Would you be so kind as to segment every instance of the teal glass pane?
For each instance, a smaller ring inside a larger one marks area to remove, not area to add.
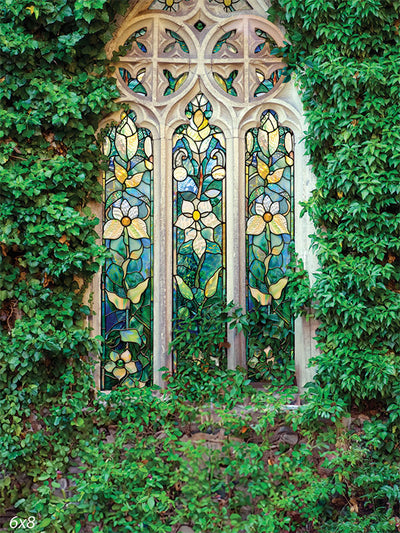
[[[267,47],[267,53],[269,54],[273,48],[277,48],[278,46],[273,38],[264,31],[260,29],[256,29],[255,32],[257,36],[263,40],[263,42],[258,45],[257,46],[254,51],[255,53],[259,53],[263,50],[266,45]]]
[[[168,82],[168,85],[164,92],[164,96],[170,95],[178,90],[186,80],[188,76],[189,73],[187,72],[184,73],[175,78],[173,76],[169,70],[165,69],[164,68],[163,73]]]
[[[228,43],[228,39],[232,37],[236,34],[236,30],[231,30],[223,35],[217,42],[214,47],[212,53],[214,54],[220,51],[224,44],[225,46],[226,44],[227,49],[233,53],[238,53],[237,49],[232,43]]]
[[[256,68],[256,73],[258,78],[260,82],[254,94],[255,98],[272,90],[281,78],[283,73],[283,69],[279,69],[274,71],[269,78],[266,78],[263,73],[263,72]]]
[[[140,69],[137,73],[136,78],[132,77],[130,73],[124,68],[119,68],[119,72],[121,77],[130,90],[136,93],[142,94],[147,96],[147,92],[141,82],[145,75],[146,69]]]
[[[123,113],[119,125],[110,129],[104,141],[104,151],[109,163],[104,179],[104,217],[103,240],[111,255],[105,262],[102,275],[102,334],[105,340],[101,369],[101,386],[103,390],[109,390],[120,386],[141,387],[150,382],[152,374],[152,329],[153,311],[152,274],[153,252],[152,224],[153,214],[152,202],[153,172],[152,138],[149,129],[137,128],[135,112],[131,111],[127,114]]]
[[[248,345],[248,370],[250,379],[259,379],[267,371],[263,366],[264,356],[267,350],[270,357],[278,364],[293,357],[293,320],[289,303],[286,297],[285,289],[288,281],[286,272],[290,258],[289,247],[294,237],[293,204],[293,170],[294,166],[293,135],[290,129],[279,125],[278,115],[273,110],[265,110],[261,116],[260,127],[249,130],[246,135],[246,201],[247,209],[246,232],[247,266],[247,308],[249,312],[256,306],[262,306],[271,317],[279,343],[275,343],[271,354],[272,346],[265,346],[262,351],[251,351]]]
[[[217,302],[224,305],[226,301],[225,274],[225,178],[226,166],[225,139],[221,130],[208,122],[212,115],[212,107],[204,95],[199,94],[187,106],[186,113],[190,123],[179,126],[175,131],[173,137],[173,261],[174,285],[173,303],[173,316],[175,320],[180,317],[195,316]]]
[[[206,26],[206,24],[200,20],[198,20],[194,25],[194,26],[200,33]]]
[[[186,53],[189,53],[189,49],[186,43],[180,36],[180,35],[173,31],[168,29],[166,29],[166,33],[171,36],[174,40],[174,41],[166,46],[164,50],[164,53],[168,53],[174,49],[176,44],[178,44],[182,51]]]
[[[224,91],[233,96],[237,96],[237,92],[236,90],[233,86],[233,82],[237,76],[238,72],[237,70],[231,72],[229,76],[226,78],[215,72],[213,72],[213,76],[216,81]]]
[[[144,53],[146,53],[147,49],[145,45],[139,39],[145,35],[147,31],[147,30],[146,26],[137,31],[132,34],[123,45],[127,47],[134,43],[136,44],[139,49],[140,50]]]

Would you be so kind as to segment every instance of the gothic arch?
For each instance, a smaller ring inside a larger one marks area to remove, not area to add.
[[[200,94],[212,109],[212,127],[221,130],[225,140],[226,154],[226,235],[226,267],[225,282],[226,300],[235,302],[245,309],[247,296],[246,235],[246,186],[244,176],[246,161],[245,135],[248,131],[260,127],[260,117],[269,109],[279,121],[278,127],[292,132],[295,143],[294,174],[294,207],[292,228],[275,229],[275,235],[293,233],[294,224],[296,248],[312,272],[315,261],[309,250],[308,235],[313,232],[309,221],[299,221],[298,202],[306,199],[312,187],[312,177],[306,167],[301,138],[304,130],[301,103],[293,83],[284,84],[281,74],[282,61],[269,53],[272,45],[283,45],[283,32],[265,18],[264,1],[226,0],[156,0],[136,3],[128,16],[123,19],[107,51],[109,55],[124,44],[128,51],[121,60],[116,71],[117,82],[121,95],[119,101],[128,104],[134,112],[137,130],[147,130],[152,142],[154,163],[153,178],[153,208],[154,231],[151,242],[153,257],[153,281],[147,285],[153,287],[152,322],[154,382],[161,385],[160,367],[173,367],[168,351],[173,313],[173,284],[177,274],[173,261],[173,237],[177,231],[172,199],[175,185],[172,179],[174,169],[172,156],[174,132],[188,122],[184,111]],[[296,323],[296,361],[299,385],[303,384],[310,376],[305,369],[307,359],[314,351],[312,327],[299,318]],[[142,335],[142,329],[124,328],[137,333],[124,333],[114,351],[110,348],[107,353],[126,370],[117,371],[115,364],[108,363],[108,368],[113,367],[115,384],[120,379],[134,383],[134,357],[129,352],[129,344],[124,344],[129,335]],[[229,350],[228,367],[246,366],[246,350],[243,336],[230,330],[228,334]],[[188,242],[196,242],[197,254],[206,253],[208,240],[195,232],[195,224],[188,230],[182,229]],[[109,215],[103,211],[102,223],[111,227]],[[118,200],[113,216],[119,216],[122,200]],[[105,383],[103,363],[101,383],[102,388],[111,388]],[[126,220],[137,213],[135,209],[126,214]],[[127,174],[132,173],[131,163],[127,163]],[[205,210],[207,198],[203,198],[200,203]],[[95,330],[102,326],[97,318]],[[116,114],[110,119],[121,120]],[[131,232],[140,240],[145,238]],[[141,365],[136,360],[136,371]],[[117,304],[132,306],[132,300],[126,304]]]

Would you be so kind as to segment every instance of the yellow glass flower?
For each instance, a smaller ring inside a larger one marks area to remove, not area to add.
[[[110,361],[106,363],[104,367],[106,371],[110,373],[119,380],[121,380],[128,374],[132,374],[137,373],[138,370],[136,364],[132,359],[132,356],[129,350],[125,350],[122,354],[112,351],[110,354]]]
[[[126,227],[128,233],[131,238],[136,239],[149,238],[147,231],[146,223],[142,219],[138,218],[138,206],[131,206],[126,199],[122,200],[119,200],[113,204],[112,211],[112,219],[107,221],[104,227],[104,239],[118,239],[122,234]]]
[[[286,219],[283,215],[279,213],[279,202],[272,202],[271,198],[267,195],[256,198],[255,208],[256,214],[250,217],[247,223],[247,234],[254,235],[259,235],[264,231],[267,223],[271,232],[277,235],[288,234],[289,232]]]

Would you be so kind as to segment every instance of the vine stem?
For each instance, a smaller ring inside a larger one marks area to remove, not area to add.
[[[126,259],[129,259],[130,255],[129,242],[129,236],[127,228],[125,226],[124,231],[124,241],[126,252]]]
[[[205,258],[205,254],[203,254],[199,262],[196,273],[194,285],[197,288],[201,287],[200,286],[199,277],[201,269],[204,263]]]
[[[197,199],[200,199],[202,192],[203,183],[204,179],[202,167],[201,163],[200,162],[199,175],[199,186],[197,195]]]
[[[126,252],[126,259],[129,259],[130,252],[129,247],[129,236],[127,228],[125,226],[124,231],[124,241]],[[126,329],[129,329],[129,309],[126,310],[125,319],[125,325]]]

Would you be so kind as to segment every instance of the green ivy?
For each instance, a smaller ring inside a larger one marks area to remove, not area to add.
[[[114,79],[109,76],[112,66],[105,56],[104,47],[113,34],[115,17],[127,10],[128,0],[36,0],[31,3],[12,0],[0,0],[0,251],[0,431],[1,435],[0,464],[0,512],[18,500],[32,494],[34,483],[36,492],[48,477],[66,469],[83,421],[81,415],[94,395],[92,352],[97,352],[97,344],[91,336],[87,321],[90,310],[83,300],[90,279],[99,267],[105,253],[96,243],[97,235],[94,229],[98,222],[86,207],[89,201],[101,199],[101,189],[98,184],[101,156],[95,137],[100,120],[117,108],[113,102],[118,95]]]
[[[398,410],[400,359],[400,170],[399,80],[400,44],[399,30],[400,2],[396,0],[307,1],[295,0],[272,0],[271,18],[279,17],[286,28],[290,45],[277,52],[284,55],[288,64],[288,75],[295,73],[303,101],[307,123],[306,146],[316,180],[316,185],[311,197],[302,207],[310,215],[315,227],[312,243],[320,264],[312,287],[307,286],[307,274],[301,267],[293,276],[292,291],[298,313],[311,314],[321,323],[316,336],[320,353],[316,358],[317,374],[313,392],[322,401],[327,392],[331,399],[342,398],[349,408],[359,406],[390,407],[395,422]]]

